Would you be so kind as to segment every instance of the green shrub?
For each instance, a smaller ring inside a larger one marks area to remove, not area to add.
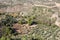
[[[2,36],[0,39],[1,40],[6,40],[6,38]]]
[[[24,36],[20,39],[23,40],[27,40],[27,36]]]
[[[2,36],[11,36],[11,31],[13,31],[9,29],[9,27],[2,27]]]
[[[24,19],[22,19],[17,22],[20,24],[26,24],[28,22]]]
[[[17,21],[13,16],[7,15],[6,15],[5,19],[3,19],[1,20],[1,24],[5,26],[11,26],[15,23],[17,23]]]
[[[11,40],[11,38],[2,36],[0,39],[1,40]]]
[[[33,20],[30,18],[28,18],[28,21],[27,21],[29,25],[31,25]]]

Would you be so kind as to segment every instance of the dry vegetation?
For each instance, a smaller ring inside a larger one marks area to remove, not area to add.
[[[59,13],[58,9],[55,10],[55,8],[47,8],[47,7],[43,7],[43,6],[32,6],[32,8],[31,7],[29,7],[30,10],[28,10],[28,8],[27,9],[25,7],[23,11],[20,11],[20,12],[9,12],[7,13],[6,11],[5,13],[0,13],[0,40],[60,40],[59,38],[60,38],[60,27],[59,27],[55,24],[57,18],[55,16],[53,16],[55,14],[56,15],[56,13]],[[16,8],[18,8],[16,7]],[[24,11],[24,10],[26,10]],[[27,7],[27,6],[26,6]],[[57,10],[57,11],[56,10]],[[53,17],[53,18],[52,18]]]

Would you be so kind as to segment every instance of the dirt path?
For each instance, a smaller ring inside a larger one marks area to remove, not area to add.
[[[49,8],[57,7],[56,6],[52,6],[40,5],[34,4],[34,6],[41,6]]]

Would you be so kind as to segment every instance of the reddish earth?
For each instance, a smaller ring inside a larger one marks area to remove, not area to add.
[[[35,25],[30,26],[27,24],[23,24],[23,25],[16,23],[18,24],[14,24],[13,27],[18,33],[24,34],[28,34],[32,29],[33,28],[37,26]]]

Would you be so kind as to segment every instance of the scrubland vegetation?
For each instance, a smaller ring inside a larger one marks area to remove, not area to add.
[[[57,34],[60,31],[60,28],[53,23],[55,22],[55,19],[53,20],[50,18],[52,14],[54,14],[54,11],[52,11],[53,10],[45,7],[38,7],[38,6],[34,6],[32,9],[34,11],[32,11],[33,12],[28,14],[28,16],[23,16],[18,13],[17,13],[14,15],[12,12],[11,15],[9,13],[0,13],[0,40],[58,40],[56,38],[58,36],[59,37],[59,35]],[[24,33],[25,31],[26,33]],[[16,25],[16,26],[13,26]],[[31,14],[29,15],[29,14]],[[20,26],[20,25],[22,25]],[[33,27],[33,26],[35,26]],[[21,28],[19,29],[19,28]],[[23,28],[25,28],[23,29]],[[21,30],[23,30],[21,31]],[[17,14],[18,14],[18,15]],[[15,15],[16,15],[16,16]],[[20,15],[20,16],[19,15]],[[26,25],[27,25],[27,26]],[[15,28],[16,27],[16,28]]]

